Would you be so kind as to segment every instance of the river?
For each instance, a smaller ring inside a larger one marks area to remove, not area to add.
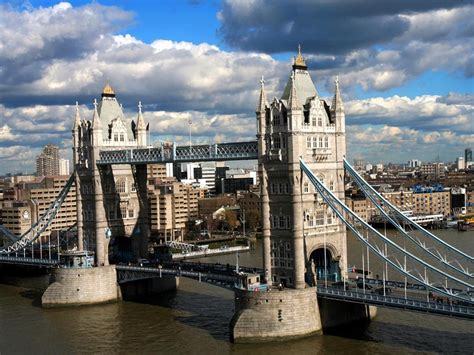
[[[406,353],[461,353],[472,354],[474,349],[474,322],[421,314],[379,308],[377,317],[366,329],[347,329],[331,335],[316,335],[298,340],[257,344],[233,344],[229,342],[229,322],[233,313],[233,293],[229,290],[182,278],[179,289],[176,293],[158,296],[146,303],[120,302],[96,306],[44,309],[40,307],[40,292],[30,289],[0,284],[0,355],[29,353],[42,354],[71,354],[94,353],[120,354],[153,353],[198,354],[321,354],[346,353],[357,354]],[[472,254],[474,247],[474,233],[440,230],[436,234]],[[240,255],[240,264],[251,266],[258,264],[261,259],[260,244],[255,250]],[[359,265],[360,246],[353,236],[348,235],[349,262]],[[206,260],[212,262],[235,263],[235,256],[222,256]]]

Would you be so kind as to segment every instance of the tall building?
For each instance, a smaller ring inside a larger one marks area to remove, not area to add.
[[[466,148],[465,151],[465,162],[466,164],[473,161],[472,150],[471,148]]]
[[[456,160],[456,166],[457,170],[464,170],[466,166],[465,161],[463,157],[458,157]]]
[[[354,167],[357,171],[363,171],[365,166],[365,162],[364,159],[359,158],[355,158],[353,161]]]
[[[34,182],[19,183],[15,186],[5,190],[3,206],[1,212],[4,226],[19,236],[28,230],[45,212],[63,188],[68,179],[68,176],[47,176],[45,177],[38,177]],[[77,218],[75,192],[75,186],[72,187],[64,202],[51,224],[42,234],[43,237],[48,235],[53,231],[69,228],[76,223]]]
[[[59,156],[59,149],[56,145],[48,144],[43,149],[42,153],[36,157],[36,176],[60,175]]]
[[[209,195],[214,195],[216,192],[216,168],[219,167],[223,167],[225,163],[221,162],[202,162],[204,163],[200,163],[201,171],[201,177],[205,182],[205,183],[209,190]]]
[[[423,163],[421,166],[421,171],[422,175],[428,176],[433,178],[438,179],[445,176],[445,167],[444,163]]]
[[[198,219],[198,200],[203,194],[200,188],[195,188],[191,185],[178,182],[173,178],[168,178],[164,179],[154,179],[153,183],[148,185],[148,196],[150,208],[149,212],[151,235],[155,239],[163,242],[177,240],[183,240],[183,232],[188,223]]]
[[[59,175],[69,175],[70,173],[69,160],[67,159],[59,159]]]
[[[413,159],[408,162],[408,166],[411,168],[417,168],[421,166],[421,161],[416,159]]]

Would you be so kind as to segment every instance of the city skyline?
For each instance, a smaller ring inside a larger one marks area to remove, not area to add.
[[[281,92],[291,68],[291,59],[300,43],[320,96],[326,99],[332,95],[334,76],[339,75],[346,111],[349,160],[358,157],[373,162],[406,162],[411,159],[453,161],[474,144],[473,115],[473,55],[472,26],[468,21],[474,14],[474,7],[461,1],[405,3],[401,1],[385,3],[383,8],[367,2],[362,5],[351,1],[303,3],[231,2],[163,1],[152,10],[147,2],[77,1],[61,3],[52,1],[6,2],[2,7],[3,24],[0,33],[6,44],[0,50],[0,158],[3,162],[0,173],[30,170],[43,145],[50,143],[59,145],[63,156],[70,158],[72,126],[75,100],[79,101],[82,117],[92,119],[92,100],[99,97],[104,83],[110,82],[128,117],[136,117],[138,101],[142,100],[145,118],[151,125],[152,140],[174,140],[183,144],[189,141],[188,121],[192,119],[192,142],[251,140],[255,138],[255,108],[257,103],[260,76],[264,75],[269,99]]]

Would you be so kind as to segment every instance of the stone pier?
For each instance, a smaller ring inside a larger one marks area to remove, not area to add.
[[[249,342],[278,340],[301,337],[320,332],[322,328],[315,287],[301,289],[286,289],[281,291],[274,289],[269,292],[257,292],[238,289],[235,290],[235,312],[230,325],[231,329],[231,342]]]
[[[302,289],[285,289],[281,291],[274,289],[269,292],[259,292],[235,289],[235,312],[230,324],[231,341],[237,343],[262,342],[277,340],[285,340],[309,336],[313,334],[323,333],[325,329],[333,328],[353,324],[367,324],[376,314],[376,308],[364,305],[323,299],[318,300],[315,287],[309,287]]]
[[[95,304],[100,303],[116,301],[121,299],[120,289],[117,284],[117,279],[116,270],[114,265],[89,268],[60,268],[52,270],[50,284],[42,296],[42,307],[48,307]]]

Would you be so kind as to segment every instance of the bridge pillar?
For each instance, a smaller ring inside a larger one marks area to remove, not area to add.
[[[147,192],[147,164],[134,165],[134,177],[137,194],[139,205],[138,218],[137,222],[140,232],[137,236],[132,237],[137,239],[132,244],[134,256],[138,258],[148,258],[148,245],[150,232],[149,219],[149,208]]]
[[[95,216],[95,228],[96,250],[96,261],[98,266],[105,266],[109,265],[109,256],[108,249],[109,239],[111,237],[107,235],[107,231],[108,225],[105,214],[103,190],[102,188],[101,173],[100,168],[96,166],[94,170],[94,194]]]
[[[42,307],[66,306],[94,304],[115,301],[121,298],[120,290],[117,284],[117,279],[116,270],[114,265],[90,268],[62,268],[52,269],[51,275],[50,284],[42,296]]]
[[[268,292],[258,292],[235,289],[235,312],[230,324],[231,332],[231,341],[237,343],[279,340],[295,338],[306,336],[320,332],[322,329],[315,287],[296,289],[286,289],[281,291],[274,289]]]
[[[77,225],[76,223],[77,229],[77,233],[78,243],[77,248],[80,252],[84,250],[83,217],[83,209],[82,202],[81,189],[80,178],[78,173],[76,173],[75,183],[76,187],[76,205]]]

